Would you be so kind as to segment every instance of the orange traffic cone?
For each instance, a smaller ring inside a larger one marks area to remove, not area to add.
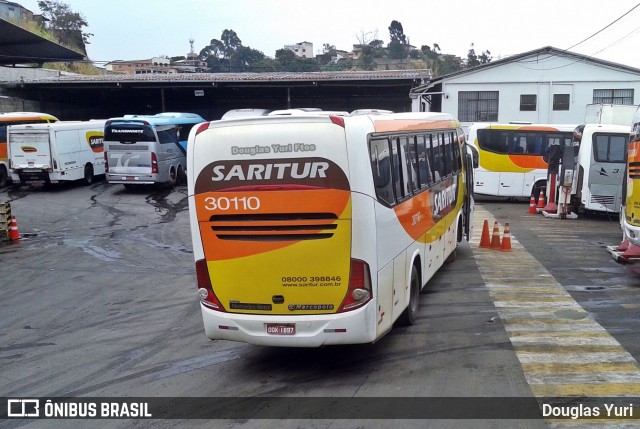
[[[490,242],[489,227],[488,220],[485,220],[484,222],[481,239],[480,242],[479,247],[483,248],[483,247],[487,248],[490,247],[491,241]]]
[[[20,236],[17,225],[16,216],[12,214],[11,221],[9,228],[9,238],[14,241],[19,240]]]
[[[490,247],[492,249],[499,249],[500,247],[500,235],[498,221],[495,221],[493,231]]]
[[[537,204],[537,208],[540,209],[544,209],[544,208],[546,205],[545,196],[543,191],[541,189],[539,196]]]
[[[505,223],[504,231],[502,241],[500,246],[500,250],[506,252],[508,252],[512,250],[511,245],[511,238],[509,226],[509,223]]]
[[[537,214],[535,196],[534,198],[533,193],[530,198],[530,203],[528,213],[531,214]]]

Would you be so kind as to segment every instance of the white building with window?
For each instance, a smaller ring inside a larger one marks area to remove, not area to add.
[[[285,45],[284,48],[293,51],[297,57],[314,59],[313,44],[309,42],[301,42],[294,45]]]
[[[410,93],[413,111],[439,111],[456,115],[465,128],[473,122],[488,121],[526,121],[536,123],[584,123],[586,104],[601,103],[640,105],[640,69],[606,61],[550,47],[540,49],[523,53],[434,79],[427,84],[414,88]]]

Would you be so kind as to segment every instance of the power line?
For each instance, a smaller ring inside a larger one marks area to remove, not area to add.
[[[638,3],[632,8],[621,16],[598,31],[579,42],[573,45],[566,49],[565,50],[567,51],[575,47],[592,38],[603,31],[611,26],[630,13],[637,8],[640,7],[640,3]]]

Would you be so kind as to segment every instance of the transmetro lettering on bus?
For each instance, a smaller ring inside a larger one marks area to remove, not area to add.
[[[138,185],[153,184],[173,186],[177,183],[186,180],[186,154],[187,138],[192,127],[197,124],[204,122],[204,118],[192,113],[163,113],[155,115],[126,115],[120,118],[113,118],[108,121],[105,127],[105,159],[107,163],[106,176],[109,183],[123,184],[127,189]]]
[[[198,290],[206,335],[212,339],[224,339],[264,345],[314,347],[330,344],[372,343],[389,331],[395,323],[413,324],[416,320],[420,290],[444,263],[455,258],[457,244],[471,235],[473,205],[472,186],[472,164],[460,125],[452,115],[437,113],[386,114],[347,116],[290,114],[209,122],[194,127],[190,133],[187,156],[189,210]]]

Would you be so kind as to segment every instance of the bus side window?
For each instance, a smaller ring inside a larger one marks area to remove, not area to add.
[[[7,140],[7,127],[5,126],[0,125],[0,142],[6,142]]]
[[[391,139],[391,148],[392,180],[394,185],[395,193],[396,197],[398,201],[404,198],[407,195],[404,191],[402,169],[402,164],[399,144],[399,140],[396,136]]]
[[[456,139],[456,134],[455,131],[452,135],[453,162],[453,170],[455,174],[461,171],[463,160],[462,162],[461,156],[460,145],[464,146],[464,138]]]
[[[163,130],[157,130],[158,137],[159,143],[177,143],[178,141],[177,135],[177,131],[175,127],[173,127]]]
[[[451,142],[450,133],[440,133],[439,136],[441,143],[440,148],[441,148],[443,164],[441,172],[442,176],[447,176],[451,174],[452,170],[452,157]]]
[[[541,154],[542,140],[542,135],[537,133],[529,136],[527,141],[527,145],[526,154],[537,155]]]
[[[372,171],[373,178],[376,195],[378,199],[392,206],[395,202],[393,190],[392,174],[391,167],[389,141],[385,138],[381,139],[372,139],[369,146]]]
[[[442,159],[442,155],[440,147],[441,146],[440,141],[438,134],[433,134],[430,136],[431,146],[431,151],[432,163],[434,171],[434,180],[438,181],[443,178],[444,168],[444,163]]]
[[[403,175],[403,181],[404,195],[406,196],[411,195],[413,191],[419,189],[416,166],[415,144],[413,142],[413,137],[404,136],[399,138],[401,148],[401,152],[404,159],[402,177]]]
[[[417,151],[419,178],[420,186],[423,188],[429,185],[433,181],[433,177],[432,172],[430,166],[429,158],[429,154],[426,147],[425,139],[425,135],[416,136]]]
[[[509,153],[510,133],[507,131],[484,129],[477,129],[477,139],[481,149],[497,153],[504,154]]]

